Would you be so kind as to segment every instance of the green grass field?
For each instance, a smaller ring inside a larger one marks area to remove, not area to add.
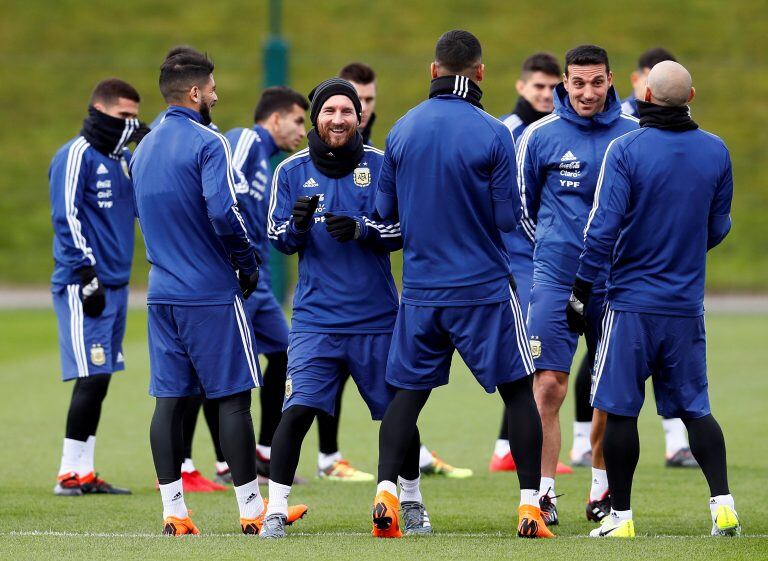
[[[310,485],[296,487],[291,501],[308,503],[310,515],[294,527],[290,539],[268,544],[240,535],[233,493],[187,495],[187,501],[204,536],[197,538],[171,539],[161,537],[161,504],[156,490],[147,434],[153,403],[147,394],[148,374],[144,312],[131,311],[125,348],[128,370],[115,377],[106,402],[98,437],[97,467],[108,480],[134,489],[131,497],[88,496],[75,499],[52,496],[70,387],[60,382],[54,315],[52,311],[0,311],[0,379],[4,383],[0,417],[0,558],[107,559],[225,559],[256,555],[260,559],[480,559],[523,558],[582,559],[768,559],[768,428],[764,416],[768,379],[762,374],[768,355],[764,340],[768,327],[768,316],[709,316],[709,358],[713,409],[723,427],[728,445],[731,486],[746,533],[740,539],[709,539],[708,492],[700,472],[663,469],[663,435],[651,403],[641,418],[641,459],[635,483],[633,508],[639,538],[632,542],[594,541],[583,538],[591,527],[582,514],[589,478],[587,469],[559,478],[561,522],[558,539],[544,543],[514,538],[518,488],[514,475],[486,473],[499,415],[500,398],[484,394],[457,359],[451,385],[435,392],[420,421],[424,441],[451,462],[475,469],[475,477],[462,481],[427,479],[422,486],[436,534],[428,538],[381,541],[369,537],[369,507],[375,488],[370,484],[337,484],[313,479],[317,437],[313,429],[306,441],[299,473],[310,478]],[[370,421],[353,387],[346,395],[340,442],[345,455],[362,469],[376,471],[377,426]],[[194,449],[196,465],[210,476],[214,460],[206,427],[201,419]],[[570,446],[571,404],[569,400],[563,418],[565,450]]]

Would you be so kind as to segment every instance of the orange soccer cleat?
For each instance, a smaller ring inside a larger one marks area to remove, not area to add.
[[[247,535],[258,535],[262,528],[267,510],[268,500],[264,499],[264,509],[260,515],[255,518],[240,518],[240,523],[242,532]],[[286,524],[289,525],[302,518],[308,513],[308,506],[300,503],[299,505],[289,506]]]
[[[173,536],[194,535],[199,535],[200,533],[199,529],[194,524],[189,516],[182,518],[178,518],[173,516],[169,516],[164,519],[163,535]]]
[[[398,516],[400,507],[398,498],[394,495],[387,491],[380,491],[375,497],[372,510],[372,521],[373,525],[372,534],[374,537],[387,538],[399,538],[403,535],[399,525],[399,521]]]
[[[554,538],[555,536],[547,527],[541,515],[541,511],[538,507],[530,505],[521,505],[518,510],[519,514],[519,520],[517,532],[519,537],[528,538]]]

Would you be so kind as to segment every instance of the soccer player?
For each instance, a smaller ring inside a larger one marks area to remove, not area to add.
[[[239,207],[250,237],[255,242],[259,255],[268,256],[270,247],[266,232],[272,173],[270,159],[280,151],[294,152],[305,137],[305,113],[309,106],[307,100],[299,93],[287,87],[277,86],[263,90],[254,112],[254,126],[250,128],[234,128],[225,134],[233,150],[233,165],[243,176],[244,181],[235,187]],[[270,269],[266,258],[260,268],[259,282],[255,291],[245,302],[245,310],[253,328],[258,351],[265,356],[267,363],[260,392],[261,422],[256,448],[258,473],[268,479],[273,435],[280,420],[286,380],[288,337],[288,328],[283,312],[272,291]],[[217,464],[217,478],[225,480],[229,473],[228,465]]]
[[[286,507],[303,440],[319,410],[333,415],[340,381],[348,371],[369,408],[373,419],[381,419],[392,394],[385,381],[385,366],[397,309],[397,292],[390,270],[390,252],[402,248],[399,223],[381,220],[375,211],[375,189],[383,159],[383,152],[365,145],[358,130],[363,108],[354,87],[345,80],[334,78],[322,82],[309,95],[312,128],[308,134],[308,147],[282,162],[277,168],[273,180],[267,229],[272,244],[285,254],[299,253],[299,281],[295,294],[288,357],[288,373],[283,414],[273,439],[268,512],[261,535],[265,538],[285,538]],[[413,436],[408,461],[402,465],[401,483],[414,533],[428,533],[432,530],[419,494],[418,435]]]
[[[561,74],[560,66],[556,58],[549,53],[541,52],[532,55],[524,61],[520,77],[515,86],[519,95],[513,113],[500,118],[512,134],[516,143],[530,124],[550,114],[554,110],[553,97],[554,87],[559,83]],[[523,317],[527,315],[533,271],[533,246],[518,228],[508,233],[503,233],[502,237],[510,258],[510,270],[515,280]],[[491,472],[516,470],[509,445],[507,419],[507,413],[503,412],[500,431],[489,466]],[[569,473],[573,470],[565,465],[558,464],[557,473]]]
[[[663,417],[662,424],[665,436],[665,466],[670,467],[682,467],[694,468],[699,467],[691,452],[685,427],[680,419]],[[657,46],[642,53],[638,60],[637,69],[631,75],[633,94],[622,101],[622,110],[629,115],[637,116],[637,101],[644,98],[646,86],[646,80],[650,71],[657,63],[669,60],[677,62],[676,58],[667,50]]]
[[[401,534],[401,516],[408,523],[407,511],[395,495],[398,474],[415,435],[417,418],[432,389],[447,384],[452,356],[456,349],[487,393],[499,390],[509,414],[511,450],[518,461],[517,473],[521,488],[518,534],[525,537],[553,537],[541,518],[538,495],[541,453],[541,426],[530,383],[533,366],[524,322],[500,231],[510,232],[516,225],[515,212],[520,210],[516,193],[515,153],[512,137],[502,123],[482,110],[480,83],[485,75],[479,39],[465,30],[451,30],[442,35],[436,44],[429,98],[411,110],[397,122],[387,137],[385,159],[377,191],[377,209],[384,218],[399,216],[404,242],[403,290],[387,366],[387,382],[397,389],[380,427],[378,485],[372,513],[374,536],[395,538]]]
[[[648,74],[655,65],[663,61],[677,61],[673,54],[666,49],[661,47],[655,47],[647,50],[641,54],[638,60],[636,69],[631,74],[630,78],[633,91],[631,95],[622,101],[622,110],[626,113],[636,117],[638,116],[637,101],[644,99],[646,88],[646,82]]]
[[[543,426],[543,442],[540,496],[545,521],[551,525],[558,523],[555,488],[555,475],[561,443],[559,412],[567,391],[568,376],[579,336],[568,329],[561,312],[567,302],[581,249],[581,234],[591,207],[602,158],[607,145],[617,137],[639,127],[636,118],[622,114],[619,99],[612,84],[612,75],[606,50],[593,45],[581,45],[566,53],[564,81],[555,88],[554,113],[528,127],[522,137],[517,150],[518,180],[523,209],[522,230],[535,245],[533,283],[527,321],[531,348],[536,368],[534,391]],[[589,359],[592,364],[599,333],[599,318],[604,297],[605,273],[594,284],[595,291],[587,311],[589,328],[585,334]],[[600,451],[594,449],[600,438],[593,435],[593,483],[589,501],[605,500],[608,489]]]
[[[592,406],[607,413],[604,452],[611,492],[611,514],[589,536],[631,537],[635,535],[630,499],[633,476],[639,457],[637,418],[643,404],[646,379],[652,377],[658,414],[681,417],[687,428],[693,453],[701,466],[710,489],[711,535],[739,535],[741,527],[728,486],[725,444],[722,431],[710,411],[706,365],[706,343],[703,302],[707,251],[718,245],[729,233],[733,180],[729,152],[721,139],[700,129],[691,118],[688,106],[695,93],[689,72],[677,62],[667,61],[656,64],[648,75],[644,101],[638,101],[641,128],[612,141],[605,154],[593,206],[585,231],[585,240],[571,297],[563,315],[574,329],[583,329],[584,311],[589,305],[591,286],[603,273],[605,260],[610,260],[606,315],[603,320],[604,331],[597,357]]]
[[[130,153],[125,146],[139,126],[138,116],[140,96],[130,84],[118,79],[109,79],[97,83],[89,101],[88,115],[78,136],[66,143],[54,156],[49,169],[50,197],[52,210],[54,271],[51,279],[54,310],[57,314],[62,377],[64,381],[75,380],[68,413],[60,467],[54,493],[63,496],[78,496],[91,493],[130,494],[130,490],[114,487],[96,475],[94,464],[95,440],[103,402],[107,393],[112,373],[124,369],[122,345],[126,324],[128,289],[134,243],[134,225],[133,188],[128,172]]]
[[[242,302],[257,288],[260,261],[243,223],[235,196],[235,176],[228,140],[205,125],[217,100],[212,62],[199,52],[180,52],[166,59],[161,67],[159,83],[162,95],[170,106],[162,123],[143,139],[130,166],[135,187],[136,209],[151,265],[148,290],[148,336],[150,360],[150,394],[157,398],[150,430],[150,441],[163,504],[164,535],[199,534],[185,506],[181,475],[183,444],[182,423],[187,396],[203,392],[218,405],[221,445],[231,471],[243,534],[257,534],[262,525],[265,506],[258,489],[255,443],[250,409],[252,388],[261,385],[255,342]],[[307,512],[304,506],[297,516]]]

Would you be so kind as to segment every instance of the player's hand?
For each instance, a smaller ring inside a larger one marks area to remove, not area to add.
[[[296,229],[303,232],[308,231],[314,223],[314,214],[317,208],[320,199],[319,195],[313,195],[312,197],[306,196],[302,196],[297,199],[292,210],[292,216]]]
[[[572,290],[566,309],[566,316],[568,324],[570,330],[582,335],[587,330],[586,311],[592,289],[592,284],[582,280],[577,277]]]
[[[256,290],[258,283],[260,271],[258,266],[255,271],[247,275],[243,270],[238,270],[238,280],[240,288],[243,294],[243,298],[246,299]]]
[[[90,317],[97,317],[101,315],[106,305],[106,300],[105,291],[101,283],[96,274],[94,266],[87,266],[77,271],[80,277],[80,292],[83,308],[83,312]]]
[[[347,242],[358,239],[362,233],[362,227],[360,222],[354,218],[349,216],[345,216],[335,215],[331,213],[325,213],[325,219],[326,227],[329,234],[338,242]]]
[[[129,139],[128,143],[134,142],[137,146],[140,142],[151,130],[147,124],[143,122],[139,122],[139,127],[133,133]]]

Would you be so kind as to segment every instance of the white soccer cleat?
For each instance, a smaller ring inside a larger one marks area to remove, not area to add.
[[[620,538],[635,538],[635,531],[633,519],[624,520],[620,520],[614,515],[610,515],[603,519],[600,526],[590,531],[589,536],[599,538],[603,537]]]
[[[729,506],[725,505],[721,505],[717,509],[715,516],[713,518],[713,524],[711,532],[711,536],[740,536],[742,528],[737,514],[735,510]]]

